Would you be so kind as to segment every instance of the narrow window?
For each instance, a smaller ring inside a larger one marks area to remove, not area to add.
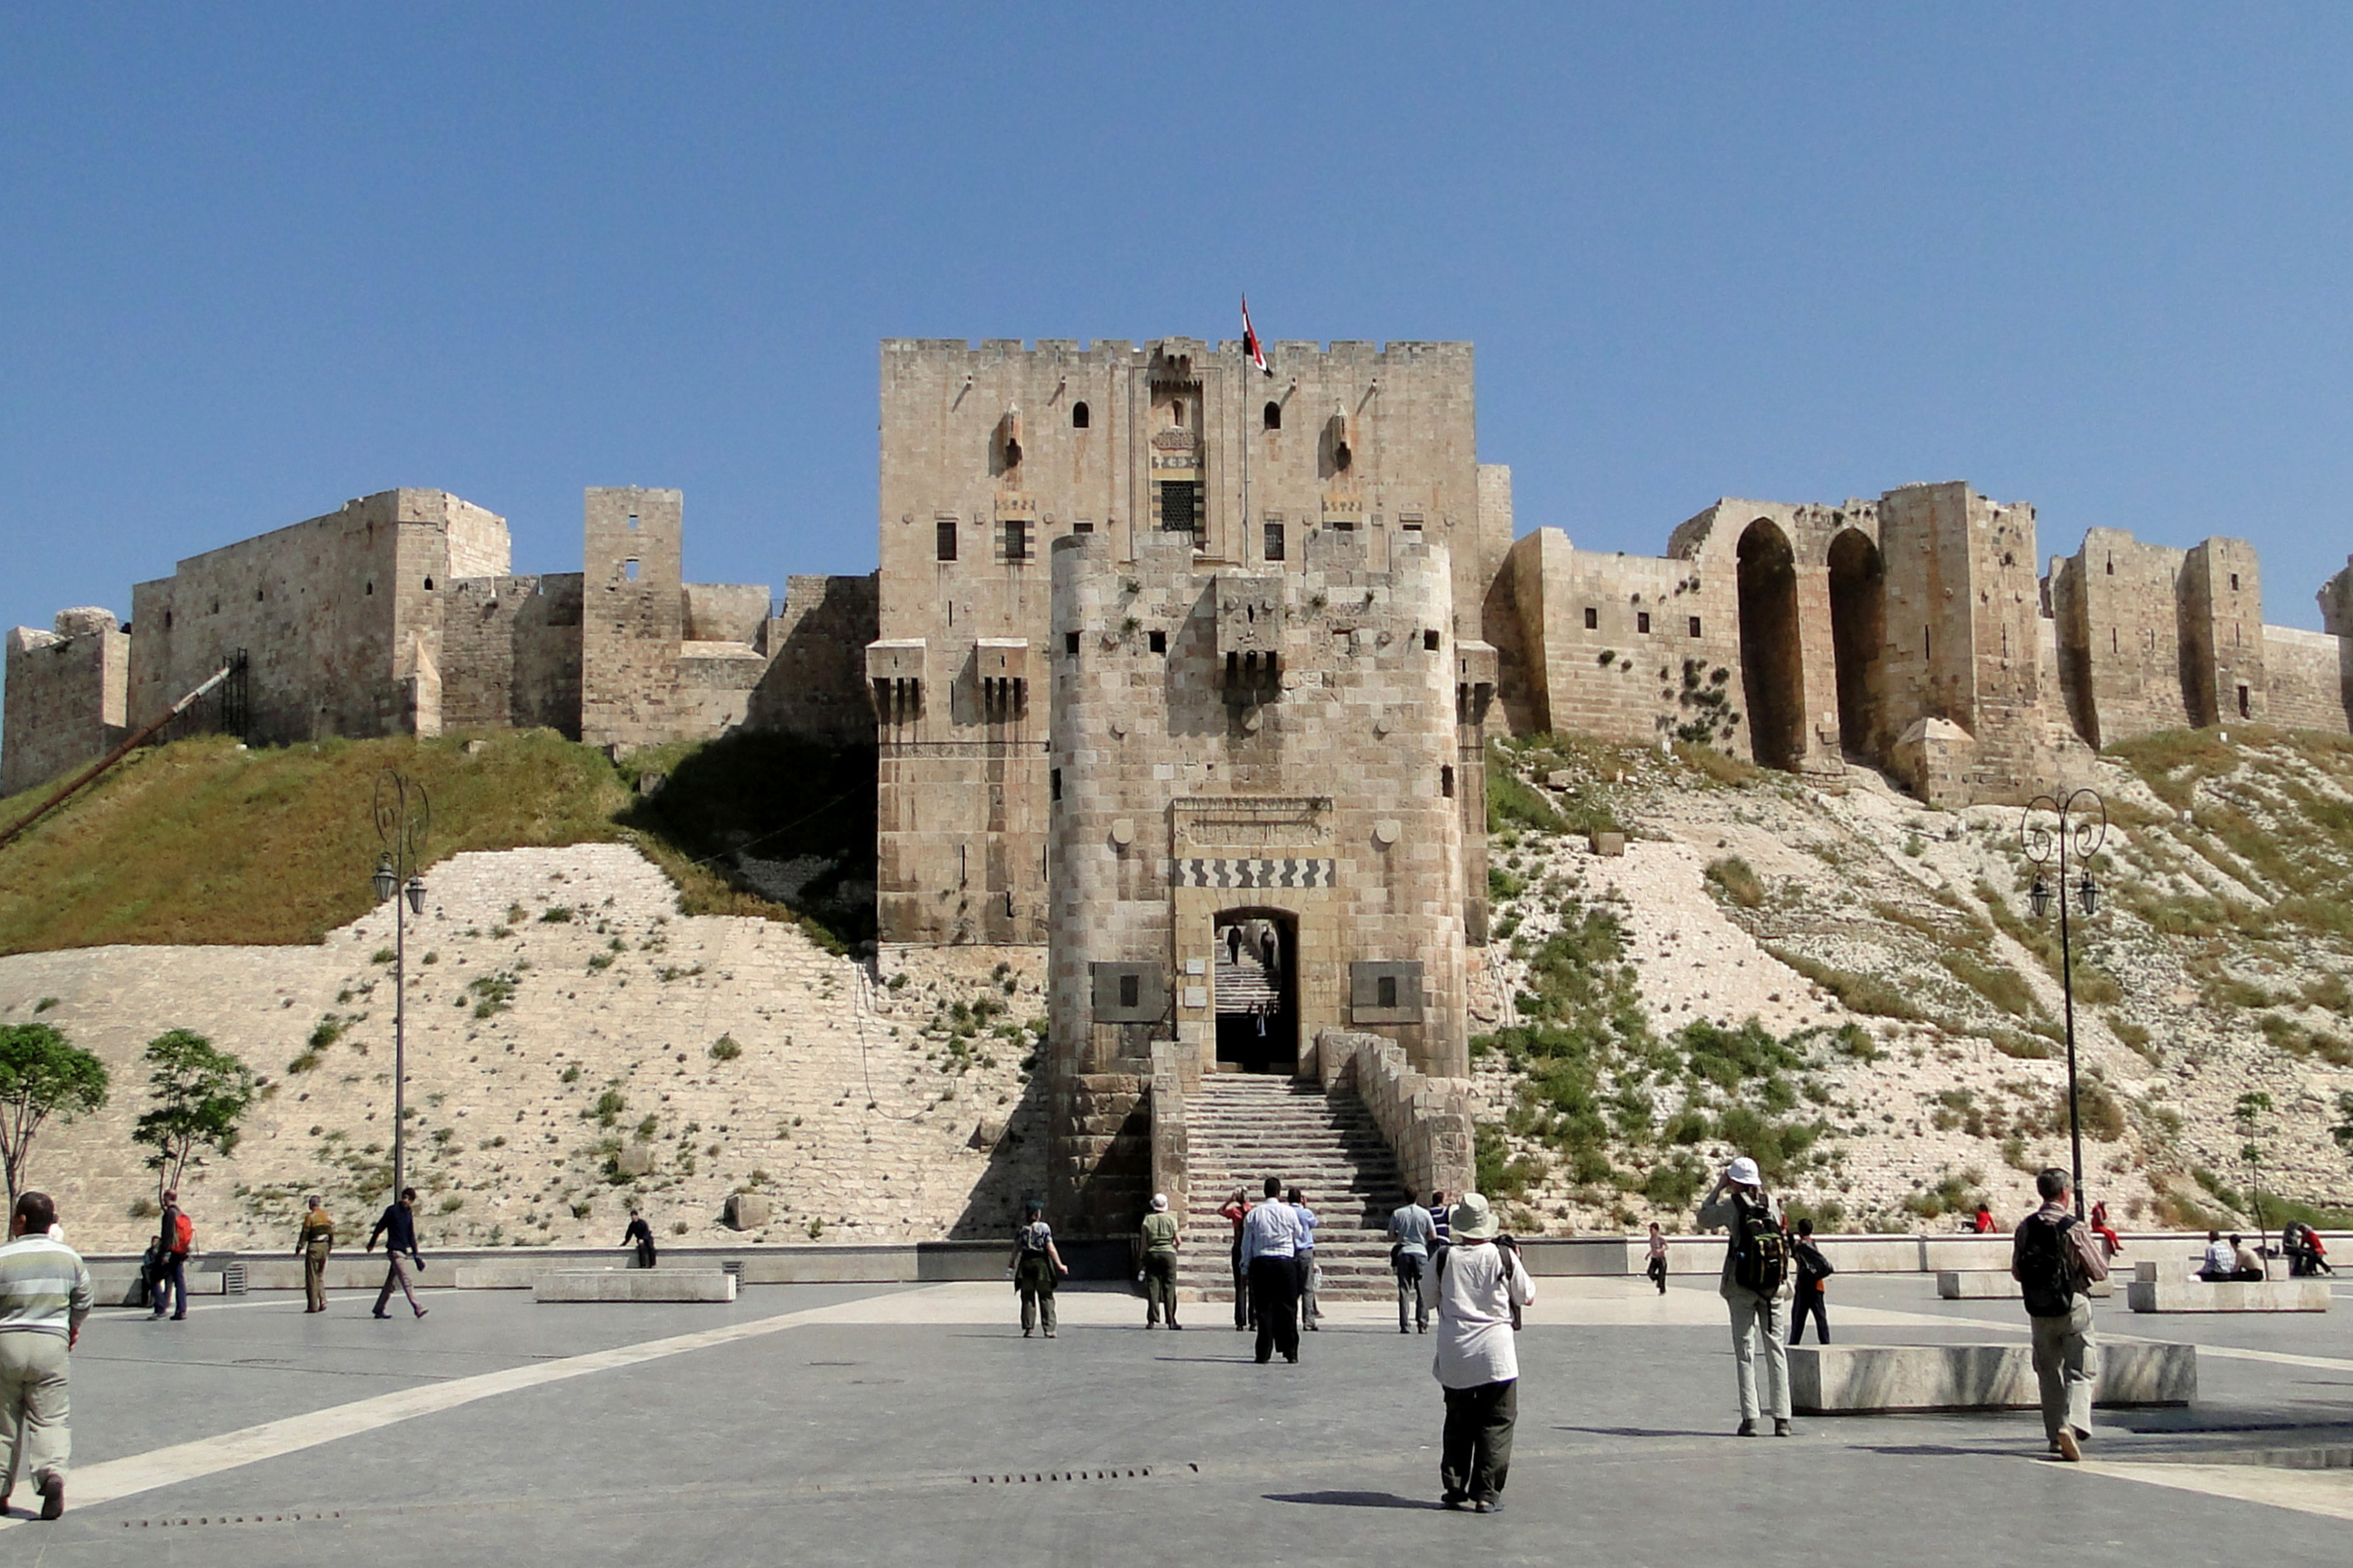
[[[2112,552],[2105,559],[2105,574],[2114,575],[2114,564]]]
[[[640,562],[635,558],[625,561],[625,578],[631,583],[638,580],[640,570]]]
[[[2230,586],[2233,593],[2240,590],[2240,577],[2238,574],[2232,572],[2230,575]]]
[[[1689,617],[1688,629],[1688,634],[1691,638],[1699,638],[1703,636],[1701,617],[1695,616]]]
[[[2251,718],[2251,693],[2250,687],[2244,683],[2237,686],[2237,705],[2239,716],[2243,719]]]
[[[967,866],[968,846],[959,845],[958,848],[959,861],[959,869],[958,887],[962,888],[968,885],[968,869]]]
[[[1003,521],[1003,541],[1005,559],[1008,562],[1025,562],[1030,559],[1029,524],[1027,519],[1012,518]]]
[[[1585,628],[1589,630],[1598,629],[1598,608],[1588,606],[1583,612]]]
[[[1064,637],[1064,650],[1067,656],[1073,657],[1077,656],[1080,650],[1080,634],[1074,631],[1066,633]]]
[[[423,579],[423,586],[426,591],[429,592],[433,590],[435,586],[433,577],[427,576]],[[256,598],[261,597],[259,591]]]
[[[1264,542],[1263,559],[1269,562],[1281,562],[1286,559],[1285,524],[1278,521],[1271,521],[1264,524]]]
[[[164,614],[164,627],[167,631],[172,629],[174,621],[173,613],[167,609]]]
[[[1119,1001],[1121,1008],[1131,1009],[1140,1006],[1140,975],[1131,973],[1119,975]]]
[[[2120,630],[2112,626],[2112,653],[2120,652]]]
[[[1091,415],[1089,406],[1083,400],[1073,404],[1071,411],[1071,426],[1077,429],[1088,429],[1091,425]]]
[[[1383,1009],[1395,1009],[1398,1005],[1398,980],[1395,975],[1384,974],[1377,978],[1377,1005]]]
[[[1924,658],[1931,657],[1931,630],[1924,627],[1923,639],[1923,651]]]
[[[1062,796],[1062,771],[1057,768],[1051,770],[1050,774],[1050,798],[1054,801],[1060,801]]]
[[[1423,646],[1426,651],[1438,651],[1440,646],[1440,633],[1436,629],[1425,629],[1423,636]]]
[[[372,595],[373,592],[373,585],[372,581],[366,583],[364,591],[364,595]]]
[[[639,515],[635,513],[627,515],[627,529],[631,531],[637,531],[640,529]]]
[[[955,519],[941,519],[935,522],[935,558],[942,562],[955,562],[957,558],[957,528]]]
[[[1161,526],[1164,531],[1194,531],[1198,527],[1198,506],[1199,487],[1194,480],[1162,481],[1159,487],[1161,501]]]
[[[1650,612],[1638,612],[1638,633],[1648,635],[1651,630],[1651,617]]]
[[[1262,411],[1262,428],[1269,432],[1278,432],[1282,429],[1282,416],[1280,403],[1270,401],[1264,405]]]
[[[1442,765],[1440,782],[1442,797],[1451,799],[1455,797],[1455,774],[1452,765]]]
[[[1165,630],[1155,630],[1148,632],[1147,637],[1149,651],[1155,654],[1165,654],[1166,650],[1166,635]]]

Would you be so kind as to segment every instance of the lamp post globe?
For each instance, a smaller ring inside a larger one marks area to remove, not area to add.
[[[2088,861],[2102,847],[2108,826],[2104,801],[2094,790],[2079,787],[2062,795],[2044,795],[2029,803],[2021,821],[2020,837],[2027,858],[2037,868],[2027,897],[2035,918],[2042,919],[2054,908],[2058,916],[2067,1058],[2068,1120],[2075,1211],[2078,1220],[2085,1214],[2077,1049],[2073,990],[2071,904],[2071,863]],[[2084,917],[2095,916],[2100,902],[2098,886],[2086,868],[2072,889]],[[2037,820],[2037,812],[2057,818],[2055,827]],[[2048,866],[2056,875],[2047,881],[2042,869]]]

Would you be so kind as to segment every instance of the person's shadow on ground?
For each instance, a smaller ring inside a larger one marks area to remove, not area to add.
[[[1387,1492],[1327,1490],[1288,1494],[1266,1494],[1265,1500],[1303,1505],[1438,1510],[1443,1506],[1436,1500],[1408,1498]]]

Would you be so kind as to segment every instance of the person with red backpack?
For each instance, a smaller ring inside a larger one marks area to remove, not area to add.
[[[1729,1309],[1740,1416],[1737,1436],[1756,1436],[1760,1415],[1769,1408],[1775,1436],[1789,1436],[1792,1428],[1787,1348],[1788,1314],[1794,1286],[1790,1247],[1780,1212],[1763,1187],[1756,1160],[1744,1156],[1733,1160],[1696,1212],[1700,1230],[1725,1228],[1730,1237],[1719,1289]],[[1760,1406],[1755,1364],[1760,1341],[1767,1371],[1766,1398]]]
[[[185,1264],[193,1244],[193,1222],[176,1205],[176,1189],[164,1192],[153,1277],[151,1321],[164,1319],[168,1302],[173,1305],[173,1321],[184,1321],[186,1315]]]
[[[2091,1411],[2099,1366],[2087,1286],[2109,1276],[2105,1259],[2091,1231],[2072,1213],[2072,1181],[2067,1172],[2052,1167],[2038,1174],[2036,1185],[2043,1205],[2019,1226],[2014,1237],[2011,1275],[2019,1283],[2031,1326],[2032,1355],[2050,1451],[2071,1463],[2082,1459],[2081,1441],[2091,1435]]]

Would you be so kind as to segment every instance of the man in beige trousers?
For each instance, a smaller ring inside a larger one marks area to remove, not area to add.
[[[94,1302],[90,1277],[79,1254],[47,1236],[57,1218],[55,1204],[47,1194],[30,1191],[20,1194],[11,1215],[9,1243],[0,1247],[0,1514],[20,1473],[31,1478],[42,1500],[40,1518],[54,1521],[63,1513],[66,1469],[69,1455],[69,1354]]]

